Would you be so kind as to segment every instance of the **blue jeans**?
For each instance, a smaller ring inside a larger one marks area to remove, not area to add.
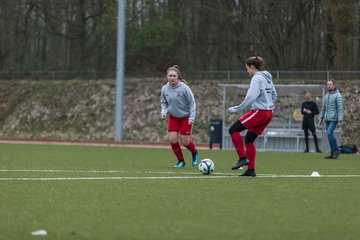
[[[337,151],[338,149],[337,141],[336,140],[334,136],[334,131],[338,123],[337,121],[326,121],[326,132],[328,136],[329,144],[330,144],[331,152]]]

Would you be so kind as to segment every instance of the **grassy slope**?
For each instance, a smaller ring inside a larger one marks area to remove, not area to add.
[[[24,81],[0,81],[0,136],[7,138],[19,138],[65,140],[114,140],[115,80],[106,80]],[[124,140],[151,142],[166,142],[166,122],[159,121],[160,101],[160,90],[164,83],[164,79],[127,79],[125,84],[124,111]],[[197,104],[197,113],[193,136],[196,143],[207,143],[209,139],[209,123],[211,119],[221,118],[222,110],[222,90],[218,87],[219,81],[203,81],[190,82]],[[349,83],[342,82],[341,87],[346,105],[346,111],[343,129],[343,143],[350,143],[359,145],[360,123],[359,111],[360,84],[354,81]],[[277,102],[277,108],[282,109],[287,116],[289,98],[280,98]],[[241,100],[235,90],[228,95],[227,104],[231,105],[234,100],[237,105]],[[236,120],[238,115],[227,116],[227,125]]]
[[[360,178],[254,178],[248,179],[233,177],[218,179],[211,176],[204,179],[107,180],[27,181],[0,181],[0,239],[29,239],[31,230],[46,229],[48,233],[47,239],[240,239],[357,239],[359,234],[360,212],[358,205],[359,187]],[[0,169],[47,169],[70,170],[119,170],[124,172],[105,173],[53,172],[14,172],[0,171],[0,178],[9,177],[67,177],[122,176],[185,176],[181,173],[198,172],[190,166],[177,171],[171,168],[174,162],[172,153],[167,149],[121,148],[0,144]],[[325,160],[321,154],[282,153],[264,153],[258,153],[258,174],[300,174],[309,175],[313,171],[318,171],[321,175],[332,174],[359,174],[360,160],[358,155],[344,156],[337,160]],[[200,157],[213,159],[216,165],[216,173],[235,174],[230,169],[235,157],[234,151],[215,151],[201,150]],[[153,172],[174,172],[174,174],[157,174]]]

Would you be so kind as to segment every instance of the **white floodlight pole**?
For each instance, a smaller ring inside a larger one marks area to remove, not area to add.
[[[118,14],[117,37],[117,53],[116,76],[116,97],[115,102],[116,100],[115,107],[115,141],[121,141],[123,137],[123,106],[124,84],[124,72],[125,50],[125,10],[126,0],[118,0]]]

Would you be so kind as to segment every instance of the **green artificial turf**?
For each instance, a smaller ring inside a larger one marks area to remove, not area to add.
[[[236,156],[234,151],[207,150],[199,150],[200,158],[211,158],[215,163],[215,174],[204,176],[191,166],[190,155],[185,149],[184,154],[188,161],[185,168],[177,170],[172,168],[176,161],[170,149],[144,148],[37,145],[26,144],[0,144],[0,239],[150,239],[350,239],[359,239],[360,209],[360,155],[342,155],[336,160],[323,160],[324,154],[318,154],[262,152],[257,154],[257,178],[241,178],[236,176],[244,170],[232,171],[231,167],[235,162]],[[47,232],[46,236],[32,236],[30,232],[44,228]],[[320,173],[321,177],[309,177],[314,170]]]

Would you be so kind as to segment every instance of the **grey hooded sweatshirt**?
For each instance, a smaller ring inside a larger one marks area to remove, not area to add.
[[[178,118],[189,117],[189,121],[194,124],[195,120],[196,110],[196,105],[194,97],[192,92],[190,88],[183,82],[179,81],[177,85],[173,87],[168,83],[162,87],[161,92],[161,115],[166,116],[169,114],[173,116]]]
[[[274,85],[272,81],[272,75],[267,71],[257,71],[253,76],[251,80],[250,85],[245,98],[240,105],[228,108],[229,111],[233,113],[238,112],[249,107],[250,105],[251,110],[270,110],[274,109],[274,104],[277,98],[277,93]]]

